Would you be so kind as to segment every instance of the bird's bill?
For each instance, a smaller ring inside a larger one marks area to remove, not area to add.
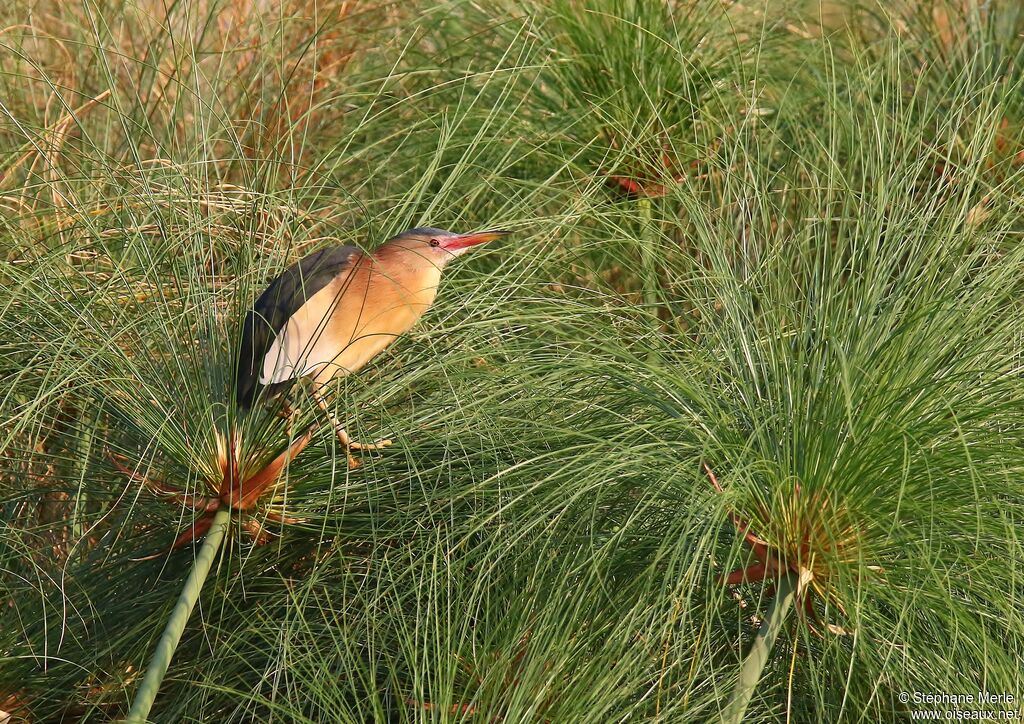
[[[511,232],[500,230],[492,230],[465,234],[453,235],[442,240],[441,246],[447,251],[454,254],[462,253],[472,247],[481,244],[488,242],[506,235]]]

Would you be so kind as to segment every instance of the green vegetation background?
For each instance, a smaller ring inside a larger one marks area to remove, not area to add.
[[[145,478],[204,494],[226,429],[232,358],[241,314],[271,277],[305,253],[330,243],[372,245],[411,225],[515,230],[448,275],[437,304],[409,336],[338,390],[338,408],[361,438],[392,437],[396,444],[349,471],[324,427],[256,513],[271,541],[260,546],[237,519],[153,709],[156,721],[714,721],[772,596],[760,582],[726,588],[717,577],[749,563],[750,550],[729,516],[734,512],[793,567],[813,573],[808,607],[788,620],[754,696],[749,721],[906,721],[900,692],[1005,693],[1024,699],[1024,317],[1024,12],[1016,1],[922,0],[793,10],[786,3],[559,0],[442,3],[321,0],[13,0],[0,14],[0,708],[33,721],[104,721],[122,716],[195,552],[157,555],[191,524],[192,513],[115,469],[118,454]],[[288,442],[284,422],[268,414],[246,427],[242,445],[254,456],[273,456]],[[701,464],[710,466],[725,491],[716,493]]]

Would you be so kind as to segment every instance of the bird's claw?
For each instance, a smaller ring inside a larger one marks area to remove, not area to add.
[[[393,443],[391,439],[383,439],[370,443],[362,443],[354,441],[351,441],[348,446],[349,448],[359,450],[378,450],[386,448],[392,445]]]
[[[361,463],[357,458],[352,455],[352,450],[379,450],[392,445],[391,439],[384,439],[371,443],[362,443],[351,440],[344,428],[337,427],[335,431],[339,441],[346,453],[349,469],[353,470],[359,468]]]

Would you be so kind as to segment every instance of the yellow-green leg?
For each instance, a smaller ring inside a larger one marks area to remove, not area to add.
[[[384,439],[371,443],[362,443],[352,440],[347,433],[343,424],[336,418],[323,396],[314,388],[311,393],[321,410],[327,415],[333,426],[336,435],[340,443],[346,451],[349,467],[353,469],[357,468],[361,463],[352,455],[351,450],[377,450],[385,448],[392,444],[391,439]]]

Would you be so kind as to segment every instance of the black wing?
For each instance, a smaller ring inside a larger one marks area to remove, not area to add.
[[[352,246],[341,246],[314,252],[292,266],[271,282],[246,315],[243,326],[236,378],[236,401],[241,410],[251,408],[261,387],[259,379],[264,359],[277,335],[296,311],[310,298],[356,261],[363,252]],[[268,386],[273,388],[286,386],[282,384]]]

